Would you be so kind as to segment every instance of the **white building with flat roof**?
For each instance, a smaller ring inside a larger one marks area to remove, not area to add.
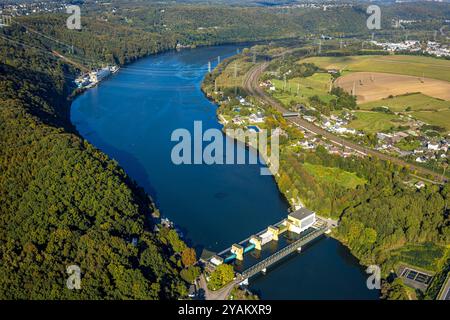
[[[303,207],[299,209],[294,212],[289,214],[287,219],[289,224],[289,231],[297,233],[300,233],[311,227],[316,221],[316,213]]]

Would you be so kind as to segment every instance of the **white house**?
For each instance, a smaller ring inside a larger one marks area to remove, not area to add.
[[[264,116],[259,112],[255,114],[251,114],[249,117],[249,122],[254,123],[263,123],[264,121]]]
[[[414,160],[417,162],[421,163],[425,163],[427,160],[426,158],[422,156],[423,157],[418,157]]]
[[[435,150],[435,151],[439,150],[439,144],[437,143],[430,143],[430,141],[427,145],[428,150]]]

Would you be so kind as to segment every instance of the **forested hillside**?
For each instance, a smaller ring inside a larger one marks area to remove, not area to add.
[[[7,29],[5,37],[0,39],[0,221],[0,298],[23,299],[146,299],[175,298],[185,295],[186,287],[179,275],[181,261],[178,255],[182,243],[173,232],[153,234],[149,218],[154,208],[149,198],[127,176],[117,163],[73,133],[67,115],[70,102],[67,97],[73,89],[72,80],[75,74],[73,68],[53,56],[46,48],[49,44],[20,26]],[[91,28],[76,36],[80,37],[77,45],[87,52],[96,52],[98,40],[105,36],[115,39],[114,48],[118,60],[125,61],[166,48],[163,44],[134,50],[126,40],[126,34],[120,34],[120,27],[113,38],[114,27],[99,31],[94,24]],[[81,291],[66,289],[68,265],[78,265],[82,273]],[[45,28],[57,27],[50,18]],[[64,37],[64,33],[54,30],[52,34]],[[38,23],[38,19],[30,19],[26,22]]]
[[[322,34],[337,36],[345,36],[358,35],[369,39],[372,31],[367,29],[366,22],[368,16],[366,12],[368,3],[353,3],[353,7],[341,7],[324,9],[318,8],[286,8],[275,6],[246,6],[247,2],[233,2],[233,6],[218,0],[211,5],[206,1],[198,1],[198,4],[162,3],[154,2],[145,6],[137,1],[119,7],[113,12],[112,8],[118,7],[113,3],[102,7],[101,18],[148,31],[164,34],[175,34],[180,43],[186,45],[214,44],[226,42],[249,41],[298,37],[316,37]],[[403,3],[381,6],[382,29],[375,33],[384,34],[391,32],[397,32],[401,38],[405,35],[405,27],[394,30],[392,23],[394,19],[414,19],[417,23],[406,25],[407,29],[415,30],[419,29],[425,33],[430,29],[431,33],[442,26],[442,22],[450,13],[450,6],[446,4],[436,4],[416,3]]]

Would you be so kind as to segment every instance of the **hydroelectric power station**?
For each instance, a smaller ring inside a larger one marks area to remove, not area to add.
[[[316,216],[315,213],[305,208],[302,208],[290,214],[284,219],[251,236],[212,256],[206,261],[207,269],[211,270],[224,263],[233,265],[236,275],[236,281],[243,283],[248,283],[248,279],[260,272],[265,273],[268,267],[294,252],[300,252],[302,247],[330,230],[330,225],[324,220]]]

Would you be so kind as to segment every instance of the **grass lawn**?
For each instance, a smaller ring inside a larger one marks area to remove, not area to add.
[[[442,267],[443,259],[445,256],[448,249],[447,248],[430,243],[420,245],[407,245],[404,247],[395,251],[391,252],[393,260],[400,263],[402,262],[412,266],[416,266],[423,269],[436,272]]]
[[[348,72],[356,72],[360,71],[375,72],[382,72],[407,75],[432,78],[441,80],[450,81],[450,60],[439,59],[430,57],[399,55],[389,55],[385,56],[373,55],[365,56],[324,57],[313,57],[301,60],[299,61],[302,63],[308,62],[313,63],[323,68],[330,69],[334,68]]]
[[[330,184],[336,183],[348,189],[355,189],[358,185],[362,185],[368,182],[364,179],[359,177],[354,173],[348,172],[338,168],[332,167],[327,167],[320,165],[316,165],[308,163],[305,163],[304,166],[307,171],[317,179],[321,181],[319,182]]]
[[[398,96],[391,98],[384,99],[377,101],[370,102],[359,105],[362,110],[370,110],[376,107],[387,106],[391,111],[396,112],[405,112],[408,107],[410,111],[423,111],[446,110],[450,110],[450,101],[447,101],[427,96],[419,93],[414,93],[416,94],[411,94]]]
[[[441,127],[446,128],[447,131],[450,131],[450,109],[446,109],[448,110],[440,110],[436,112],[430,111],[420,111],[412,112],[413,117],[417,118],[417,119],[433,125],[437,125]]]
[[[421,143],[420,142],[416,140],[409,142],[403,139],[395,145],[402,150],[407,151],[412,151],[420,147],[421,145]]]
[[[238,86],[242,86],[246,72],[253,66],[252,62],[245,61],[244,59],[236,59],[227,65],[224,71],[216,78],[218,88],[224,88]],[[236,69],[236,78],[234,77],[235,73],[235,67]]]
[[[296,103],[307,103],[309,97],[316,95],[323,101],[327,103],[334,97],[328,93],[331,79],[330,75],[326,73],[315,73],[314,75],[304,78],[294,78],[287,81],[286,90],[282,91],[284,83],[284,81],[275,79],[271,80],[277,90],[273,94],[273,96],[281,101],[284,105],[288,106],[292,100]],[[297,88],[299,84],[299,93],[297,96]]]
[[[349,127],[354,129],[363,131],[367,133],[375,133],[385,131],[399,126],[403,123],[395,120],[399,120],[398,116],[392,114],[388,114],[380,112],[360,111],[355,111],[353,114],[358,118],[351,121],[348,125]]]

